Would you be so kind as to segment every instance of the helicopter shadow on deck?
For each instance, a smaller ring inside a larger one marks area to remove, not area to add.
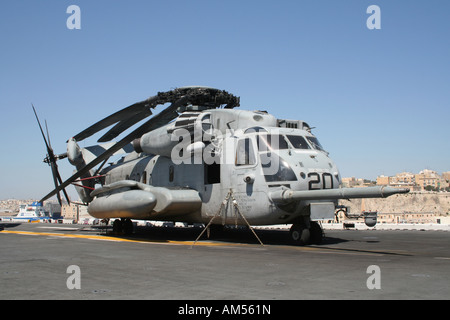
[[[21,223],[7,222],[0,222],[0,231],[1,231],[7,228],[13,228],[18,226],[22,224]]]
[[[102,233],[111,236],[127,239],[131,239],[139,241],[159,242],[180,241],[190,241],[194,242],[200,235],[204,229],[203,227],[182,227],[160,226],[136,226],[133,234],[128,236],[115,234],[108,230]],[[207,232],[204,232],[199,241],[212,241],[220,243],[244,244],[255,245],[260,245],[260,243],[250,229],[242,227],[226,227],[222,230],[212,230],[208,238]],[[275,229],[266,230],[260,229],[254,229],[258,237],[264,245],[276,245],[295,246],[291,241],[289,235],[289,230]],[[349,240],[327,236],[325,233],[321,244],[314,245],[316,246],[330,245],[346,242]]]

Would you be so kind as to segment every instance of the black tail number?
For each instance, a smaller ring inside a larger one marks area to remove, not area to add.
[[[310,179],[308,184],[309,188],[309,190],[332,189],[333,189],[333,176],[329,173],[325,172],[321,174],[316,172],[312,172],[308,173],[308,175],[309,180]]]

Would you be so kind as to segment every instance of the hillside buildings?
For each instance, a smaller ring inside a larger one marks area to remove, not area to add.
[[[376,185],[386,185],[394,187],[405,187],[409,188],[413,191],[450,191],[450,172],[445,172],[440,175],[435,171],[427,169],[421,171],[417,174],[406,172],[399,173],[394,176],[386,176],[382,175],[377,177]]]
[[[72,204],[63,204],[61,208],[61,213],[65,220],[66,219],[76,221],[80,221],[84,219],[89,219],[90,217],[87,210],[87,206],[74,203],[70,203]]]
[[[342,178],[343,187],[358,187],[378,185],[396,187],[404,187],[409,188],[413,191],[450,191],[450,171],[441,173],[441,175],[436,171],[425,169],[416,174],[409,172],[404,172],[398,173],[394,176],[389,176],[381,175],[377,177],[376,182],[368,180],[355,178],[356,177]]]

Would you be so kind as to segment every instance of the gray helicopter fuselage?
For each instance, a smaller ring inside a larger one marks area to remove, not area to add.
[[[157,94],[120,110],[91,125],[68,140],[66,154],[55,155],[45,136],[34,108],[33,109],[47,148],[47,156],[44,161],[51,165],[55,189],[42,198],[41,202],[55,195],[61,204],[60,191],[70,203],[65,187],[74,184],[82,202],[88,205],[88,211],[91,216],[102,219],[114,219],[113,232],[129,234],[132,230],[131,219],[202,223],[210,230],[210,225],[258,225],[291,224],[290,235],[295,244],[320,243],[323,233],[318,220],[334,220],[338,199],[371,198],[382,198],[397,194],[408,193],[410,189],[385,186],[358,188],[342,188],[338,169],[311,131],[310,126],[304,121],[279,119],[264,111],[250,111],[234,109],[240,105],[240,98],[222,90],[206,87],[195,86],[178,88]],[[63,181],[58,172],[56,161],[66,157],[76,169],[71,177]],[[80,149],[79,142],[111,126],[98,140],[100,144]],[[116,142],[112,140],[145,118],[144,122]],[[117,154],[127,154],[119,160],[105,167],[108,160]],[[374,226],[377,219],[363,214],[367,226]],[[157,114],[149,118],[156,106],[170,104]]]
[[[333,219],[335,204],[334,200],[296,201],[285,204],[273,201],[271,194],[287,189],[296,191],[339,188],[340,182],[339,172],[335,164],[321,147],[305,122],[278,120],[270,114],[258,111],[232,110],[217,109],[200,112],[183,113],[176,121],[143,135],[138,143],[137,152],[131,153],[104,170],[106,185],[125,180],[136,181],[142,189],[144,185],[160,187],[179,192],[195,190],[198,194],[200,201],[197,207],[193,206],[192,212],[181,212],[180,208],[160,212],[150,211],[133,215],[133,211],[126,217],[137,219],[162,220],[206,223],[216,216],[215,224],[245,224],[242,214],[251,225],[265,225],[290,223],[301,216],[308,216],[312,220]],[[191,140],[183,144],[178,131],[190,132]],[[99,213],[90,213],[100,218],[111,217],[111,212]],[[312,204],[320,209],[310,211]],[[123,217],[124,212],[117,212],[118,217]],[[116,189],[118,193],[123,193],[123,189]],[[223,201],[231,197],[230,201]]]

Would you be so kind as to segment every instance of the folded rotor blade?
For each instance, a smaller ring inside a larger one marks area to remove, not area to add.
[[[54,163],[55,169],[56,177],[59,183],[60,184],[64,183],[63,182],[60,175],[58,169],[57,170],[57,165],[58,164]],[[62,191],[67,202],[67,204],[69,204],[71,203],[68,195],[64,187],[62,190]],[[57,188],[58,187],[55,183],[55,187]],[[60,199],[59,201],[61,202]]]
[[[202,106],[208,109],[217,108],[223,105],[227,108],[233,108],[239,106],[239,98],[225,91],[207,87],[193,86],[195,87],[184,87],[165,92],[160,92],[155,96],[151,97],[146,100],[136,103],[113,114],[101,120],[79,133],[73,137],[77,141],[81,141],[102,130],[114,124],[117,124],[100,138],[98,142],[106,142],[116,137],[121,133],[133,125],[144,119],[152,114],[151,110],[158,105],[168,103],[172,103],[170,106],[140,126],[121,140],[95,158],[71,177],[64,182],[62,182],[57,169],[56,160],[62,156],[55,157],[54,153],[46,139],[38,119],[39,125],[47,147],[48,153],[47,163],[51,164],[56,188],[40,200],[43,201],[47,199],[63,190],[67,200],[69,199],[64,189],[66,187],[77,179],[89,173],[89,171],[102,162],[105,163],[109,157],[124,147],[133,140],[140,137],[145,133],[155,129],[166,124],[178,116],[177,109],[188,104]],[[37,115],[35,110],[37,120]]]
[[[151,110],[146,110],[146,111],[136,114],[132,116],[125,120],[118,122],[115,126],[99,139],[98,138],[98,142],[105,142],[110,141],[115,138],[124,131],[135,124],[144,119],[152,114]]]
[[[134,104],[119,111],[101,120],[74,136],[76,141],[81,141],[102,130],[114,124],[117,124],[113,128],[100,138],[97,142],[104,142],[109,141],[136,123],[152,114],[151,110],[160,104],[171,103],[175,103],[181,98],[188,95],[190,104],[203,106],[207,108],[217,108],[225,104],[225,108],[233,108],[239,106],[240,99],[227,92],[212,88],[195,86],[193,87],[184,87],[165,92],[160,92],[156,95],[145,100]]]
[[[153,96],[144,101],[138,102],[115,113],[101,120],[74,136],[76,141],[81,141],[106,128],[118,122],[141,113],[148,113],[149,107],[154,107],[155,102],[158,100],[158,96]]]
[[[88,172],[93,168],[122,148],[136,138],[141,137],[145,133],[161,126],[176,118],[178,116],[177,109],[188,101],[189,96],[183,96],[166,109],[150,119],[125,137],[88,164],[77,172],[58,187],[45,196],[39,201],[44,201],[66,187],[74,181]]]

